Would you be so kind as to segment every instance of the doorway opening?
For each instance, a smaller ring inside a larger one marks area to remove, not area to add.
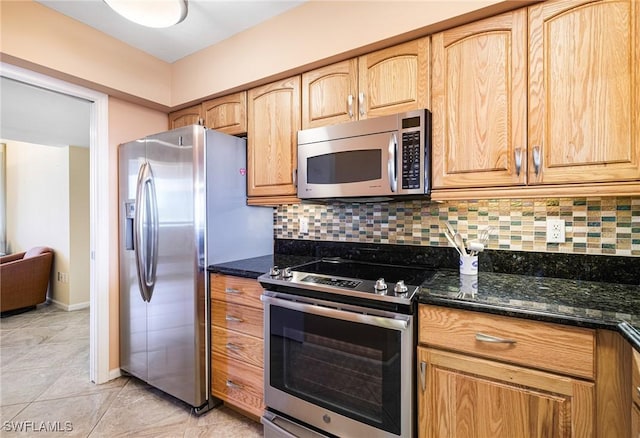
[[[110,283],[109,272],[110,236],[113,225],[109,223],[110,173],[108,133],[108,95],[72,84],[35,72],[8,64],[0,63],[0,76],[56,92],[86,100],[91,103],[89,120],[90,178],[90,343],[90,357],[89,372],[90,380],[97,384],[105,382],[117,376],[110,376],[109,363],[109,332],[110,328],[109,311],[109,301]]]

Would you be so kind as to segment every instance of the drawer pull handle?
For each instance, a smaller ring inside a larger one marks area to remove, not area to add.
[[[234,288],[227,287],[226,289],[225,287],[225,293],[234,294],[239,294],[243,293],[239,290]]]
[[[244,322],[244,320],[240,318],[234,317],[236,316],[229,315],[227,314],[225,318],[227,320],[225,321],[234,322]]]
[[[236,350],[236,351],[241,349],[241,347],[235,344],[231,343],[227,343],[226,346],[227,349],[232,350]]]
[[[420,379],[422,392],[426,391],[426,368],[427,364],[423,361],[421,361],[420,364]]]
[[[496,343],[500,343],[515,344],[516,342],[515,340],[511,339],[502,338],[489,335],[482,333],[476,333],[475,338],[476,340],[481,342]]]
[[[636,390],[639,397],[640,395],[640,387],[636,387]]]
[[[230,388],[237,389],[244,389],[244,385],[238,384],[229,379],[227,379],[226,382],[226,386]]]

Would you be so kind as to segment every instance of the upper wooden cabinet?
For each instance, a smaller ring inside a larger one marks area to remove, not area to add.
[[[429,48],[430,40],[428,36],[419,39],[361,56],[358,60],[358,82],[359,92],[358,113],[360,119],[375,117],[423,108],[428,108],[430,103],[429,64],[430,55]]]
[[[526,105],[527,87],[527,46],[526,42],[527,20],[526,9],[515,11],[436,34],[432,38],[433,188],[458,187],[476,187],[502,185],[523,185],[526,181],[527,109]]]
[[[357,59],[350,59],[302,74],[302,128],[304,129],[334,124],[356,120],[358,108],[357,97]]]
[[[296,196],[297,191],[294,179],[294,173],[297,168],[297,131],[301,129],[300,105],[301,87],[300,75],[248,90],[248,164],[248,203],[253,205],[258,204],[270,205],[291,202],[299,202]]]
[[[202,124],[201,105],[199,104],[194,106],[182,109],[183,110],[176,111],[169,114],[169,129],[174,129],[185,126],[196,124]]]
[[[631,194],[640,192],[640,68],[636,61],[640,56],[640,1],[582,1],[560,0],[543,2],[533,6],[442,32],[432,37],[433,155],[433,199],[454,199],[503,194],[508,196],[545,195]],[[500,191],[491,188],[516,188],[527,184],[528,190]],[[453,189],[448,192],[437,189]]]
[[[247,116],[246,112],[247,100],[247,92],[241,92],[203,102],[201,106],[202,115],[205,127],[232,135],[243,134],[247,132]]]
[[[400,112],[429,107],[429,38],[425,37],[355,58],[310,71],[302,75],[302,125],[303,129],[398,113]]]
[[[247,93],[245,91],[206,101],[200,104],[177,111],[169,114],[169,129],[173,129],[194,124],[200,124],[210,129],[214,129],[232,135],[243,134],[247,132],[247,116],[246,112],[247,100]]]
[[[529,8],[529,122],[528,143],[532,152],[539,150],[540,161],[529,160],[529,183],[558,183],[638,180],[640,176],[640,61],[640,2],[634,0],[620,1],[582,1],[564,0],[539,4]]]

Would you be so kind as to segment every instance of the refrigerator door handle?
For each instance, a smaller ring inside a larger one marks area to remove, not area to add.
[[[136,201],[135,228],[134,228],[136,264],[140,289],[143,300],[147,302],[151,299],[156,279],[157,258],[158,250],[158,220],[157,201],[153,176],[149,163],[145,162],[140,168],[138,175]]]

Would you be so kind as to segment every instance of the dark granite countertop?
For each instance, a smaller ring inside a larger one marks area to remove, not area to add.
[[[428,282],[424,283],[419,298],[420,303],[431,304],[503,315],[585,327],[618,330],[640,352],[640,286],[623,284],[486,272],[481,272],[477,276],[462,276],[455,270],[439,270]]]
[[[640,257],[614,257],[502,251],[486,251],[480,254],[482,270],[477,277],[461,277],[457,269],[458,256],[453,248],[421,247],[399,245],[276,239],[272,255],[212,265],[209,271],[255,279],[270,270],[271,266],[292,267],[323,257],[335,257],[391,264],[408,264],[436,271],[435,276],[424,284],[418,299],[420,303],[437,305],[584,327],[617,330],[640,352]]]
[[[291,255],[271,254],[263,256],[211,265],[207,268],[209,272],[214,272],[241,277],[257,279],[260,275],[268,272],[272,266],[291,267],[299,265],[317,259],[314,257]]]

